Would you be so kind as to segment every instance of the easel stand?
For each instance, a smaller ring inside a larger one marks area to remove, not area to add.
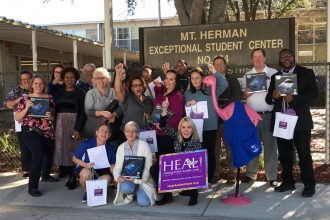
[[[252,201],[251,199],[241,194],[239,194],[239,188],[240,172],[240,168],[237,168],[236,182],[235,193],[236,194],[230,194],[221,198],[221,200],[224,204],[231,205],[247,205],[251,203]]]

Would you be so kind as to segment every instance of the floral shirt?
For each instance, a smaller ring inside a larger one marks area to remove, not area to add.
[[[27,115],[23,118],[22,123],[22,127],[29,127],[27,128],[39,127],[43,132],[44,137],[54,139],[55,137],[55,127],[53,122],[44,118],[40,118],[30,117]],[[16,110],[17,112],[21,112],[26,107],[26,103],[30,98],[28,95],[27,97],[23,97],[18,105]],[[53,96],[49,95],[50,107],[50,111],[52,115],[55,115],[55,104]]]

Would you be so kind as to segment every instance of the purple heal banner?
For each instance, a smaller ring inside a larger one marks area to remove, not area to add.
[[[207,188],[207,150],[199,150],[197,151],[172,154],[161,155],[159,163],[160,163],[160,167],[158,192],[170,192],[175,191],[201,188]]]

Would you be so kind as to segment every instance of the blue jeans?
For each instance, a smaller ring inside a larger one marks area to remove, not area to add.
[[[145,191],[139,188],[138,185],[130,181],[124,181],[124,182],[120,184],[120,192],[125,194],[127,195],[136,194],[137,198],[137,204],[140,206],[147,207],[151,205],[151,202]]]

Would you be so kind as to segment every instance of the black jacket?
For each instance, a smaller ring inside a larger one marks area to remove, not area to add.
[[[295,110],[298,117],[297,124],[294,131],[298,131],[311,130],[313,127],[313,123],[310,108],[312,101],[316,99],[318,95],[318,88],[315,75],[313,70],[303,67],[296,65],[293,73],[297,74],[298,94],[293,96],[293,101],[289,103],[289,106]],[[273,130],[275,121],[275,112],[281,112],[282,106],[282,102],[283,98],[282,97],[273,101],[272,97],[272,93],[275,88],[275,75],[282,75],[281,70],[271,77],[271,81],[266,98],[266,102],[269,104],[274,104],[274,108],[272,114],[272,123],[271,130]]]

